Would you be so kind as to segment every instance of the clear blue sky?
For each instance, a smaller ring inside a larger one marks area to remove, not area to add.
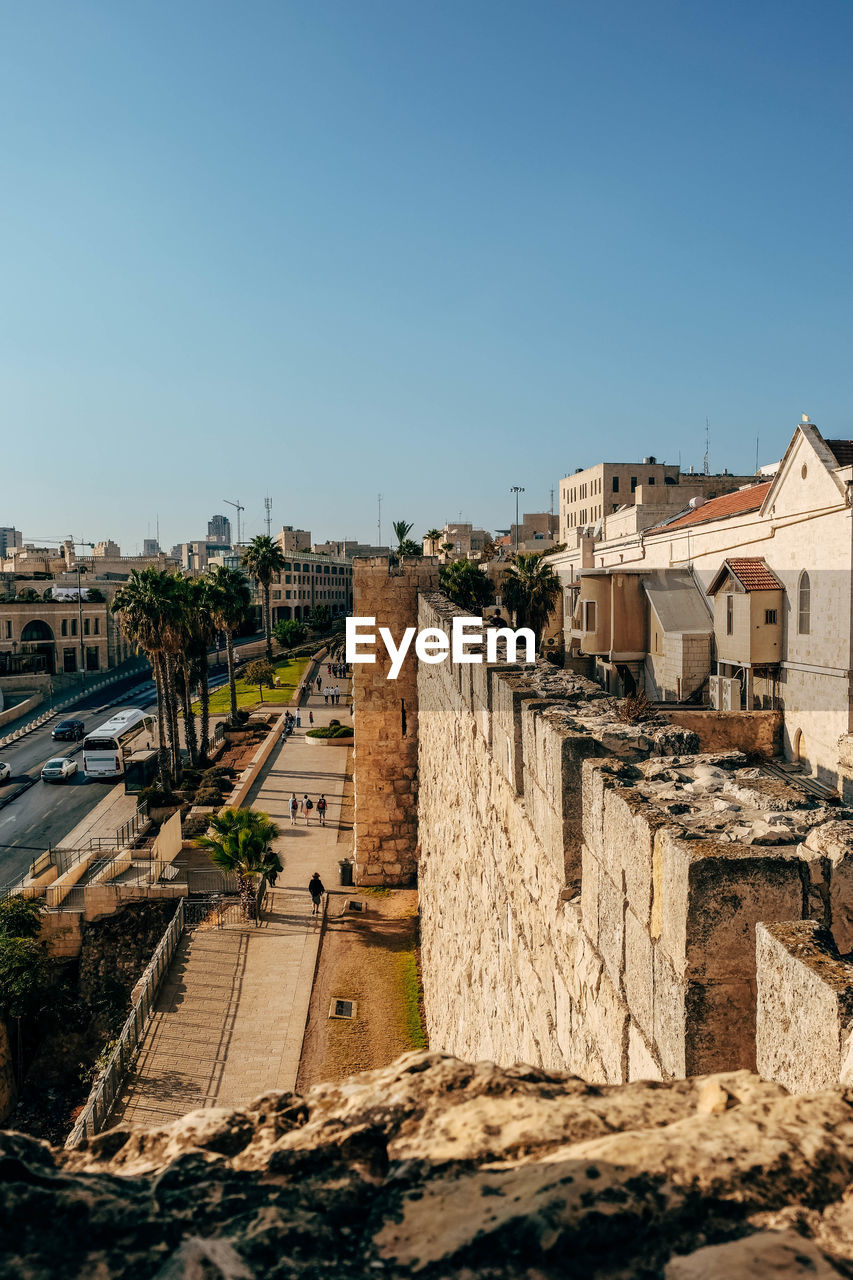
[[[375,537],[377,492],[382,491],[384,532],[394,517],[414,520],[416,534],[451,517],[499,528],[512,519],[511,484],[524,484],[526,509],[546,509],[551,486],[574,467],[646,454],[702,467],[705,416],[712,421],[711,469],[753,470],[757,433],[762,463],[779,456],[803,410],[830,436],[851,435],[851,54],[853,10],[846,0],[818,4],[450,0],[245,0],[74,0],[0,1],[0,397],[0,519],[33,536],[113,537],[133,552],[159,513],[163,544],[200,536],[224,496],[244,502],[250,534],[262,530],[264,493],[272,495],[274,522],[311,527],[316,537]]]

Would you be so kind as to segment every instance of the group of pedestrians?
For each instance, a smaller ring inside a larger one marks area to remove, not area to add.
[[[322,690],[325,705],[329,705],[329,701],[331,698],[331,705],[337,705],[340,700],[340,690],[339,686],[325,685]]]
[[[291,826],[296,826],[297,815],[304,817],[306,826],[310,824],[310,817],[316,806],[320,826],[326,826],[327,804],[325,794],[321,794],[315,803],[306,793],[300,802],[294,792],[292,792],[288,804]]]
[[[350,664],[333,662],[327,664],[327,674],[329,677],[337,680],[346,678],[348,673]]]

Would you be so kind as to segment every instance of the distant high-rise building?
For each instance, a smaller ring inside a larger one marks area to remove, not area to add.
[[[155,538],[147,538],[143,540],[143,555],[148,556],[155,556],[159,553],[160,549],[158,540]]]
[[[231,546],[231,522],[227,516],[220,514],[215,514],[208,523],[208,534],[207,541],[216,543],[227,546]]]
[[[0,557],[7,555],[12,548],[22,548],[22,533],[13,527],[0,527]]]

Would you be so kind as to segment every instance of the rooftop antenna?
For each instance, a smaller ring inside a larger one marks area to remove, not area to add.
[[[378,530],[378,545],[382,547],[381,518],[381,507],[383,496],[380,492],[377,496],[378,510],[378,520],[377,524]]]
[[[268,496],[264,498],[264,503],[266,514],[265,518],[267,529],[267,536],[271,538],[271,521],[272,499]]]
[[[710,424],[709,419],[706,415],[706,448],[704,457],[703,472],[707,477],[710,473],[709,459],[710,449]]]
[[[554,512],[554,496],[555,492],[553,487],[551,487],[550,492],[550,515],[553,516]]]
[[[245,511],[245,507],[238,502],[240,501],[223,500],[223,502],[235,508],[237,513],[236,519],[237,523],[237,544],[238,548],[241,544],[241,538],[240,515],[241,511]]]
[[[757,475],[759,468],[759,442],[760,436],[757,432],[756,439],[755,469]]]

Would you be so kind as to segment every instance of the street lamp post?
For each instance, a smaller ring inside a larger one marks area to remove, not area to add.
[[[515,534],[515,551],[518,552],[519,536],[519,494],[525,491],[523,486],[511,486],[510,492],[515,493],[516,509]]]

